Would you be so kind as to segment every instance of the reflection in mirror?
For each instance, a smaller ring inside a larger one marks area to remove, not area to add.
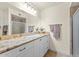
[[[25,32],[25,28],[26,18],[20,17],[15,15],[11,15],[12,19],[11,18],[12,28],[12,34],[17,34],[24,33]]]
[[[4,25],[3,28],[3,33],[1,34],[6,35],[7,35],[8,31],[8,25]]]
[[[1,34],[1,25],[0,27],[0,36]]]

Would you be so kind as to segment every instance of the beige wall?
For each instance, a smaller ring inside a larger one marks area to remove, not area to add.
[[[50,32],[50,34],[52,39],[50,41],[50,49],[53,50],[57,51],[61,53],[63,53],[69,55],[70,53],[70,13],[69,15],[70,11],[70,3],[63,3],[63,4],[53,7],[48,8],[44,10],[43,9],[41,16],[42,14],[41,26],[45,28],[46,30],[46,31]],[[49,26],[51,24],[62,24],[62,28],[60,29],[62,29],[61,34],[61,39],[57,40],[54,39],[56,38],[54,38],[52,33],[50,31]]]

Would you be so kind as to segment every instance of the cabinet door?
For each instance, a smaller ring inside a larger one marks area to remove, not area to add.
[[[42,39],[42,43],[45,48],[48,47],[49,47],[49,37],[47,36],[45,36],[40,39]]]
[[[21,50],[19,55],[18,53],[18,57],[33,57],[33,48],[29,48],[28,50],[26,49],[22,51]]]
[[[48,40],[48,36],[43,36],[45,37],[40,38],[40,56],[44,56],[48,49],[48,42],[49,44]]]
[[[38,39],[34,41],[34,57],[39,57],[40,55],[40,39]]]

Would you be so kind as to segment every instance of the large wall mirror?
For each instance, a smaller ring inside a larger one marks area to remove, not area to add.
[[[25,31],[26,18],[20,17],[15,15],[11,15],[12,20],[11,18],[12,28],[12,33],[10,34],[18,34],[26,32]]]

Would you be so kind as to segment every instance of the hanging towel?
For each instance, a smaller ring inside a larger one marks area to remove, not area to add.
[[[58,24],[54,25],[54,37],[57,39],[61,38],[60,37],[60,26],[61,25]]]
[[[51,32],[53,32],[53,36],[57,39],[61,38],[60,37],[61,31],[61,24],[53,24],[55,25],[51,25],[50,28]]]

